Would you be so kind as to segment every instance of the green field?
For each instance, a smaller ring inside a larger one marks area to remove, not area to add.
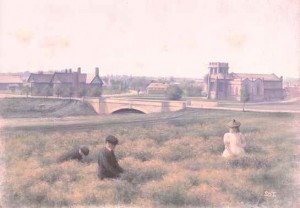
[[[63,117],[68,116],[89,115],[95,115],[96,113],[92,107],[88,104],[78,100],[68,99],[44,98],[21,98],[15,97],[17,98],[8,98],[0,99],[0,115],[5,118],[30,118],[53,117]]]
[[[269,102],[261,103],[246,103],[245,106],[245,110],[250,109],[269,110],[283,110],[281,111],[291,110],[300,111],[300,100],[293,100],[295,101],[285,102],[279,102],[267,103]],[[237,108],[242,109],[243,105],[243,103],[242,102],[234,101],[218,101],[218,106],[220,107],[224,107]]]
[[[293,126],[300,119],[299,115],[286,113],[268,113],[238,112],[210,110],[187,110],[179,112],[159,114],[118,115],[102,117],[91,120],[79,120],[72,122],[41,122],[34,125],[25,124],[7,127],[2,133],[5,149],[6,174],[5,189],[5,204],[9,207],[33,206],[38,207],[84,206],[117,205],[124,205],[142,207],[178,206],[183,207],[243,207],[247,206],[284,207],[291,207],[296,197],[296,188],[294,184],[294,170],[293,155],[298,142],[296,133]],[[97,166],[97,152],[104,144],[104,138],[109,134],[113,134],[119,138],[120,144],[116,150],[116,155],[126,172],[120,180],[109,180],[99,181],[96,176]],[[242,122],[241,130],[246,136],[247,142],[246,155],[230,159],[221,158],[223,148],[222,136],[227,130],[225,123],[234,118]],[[73,161],[57,164],[53,162],[58,156],[76,146],[83,144],[89,146],[91,151],[85,163],[80,163]]]

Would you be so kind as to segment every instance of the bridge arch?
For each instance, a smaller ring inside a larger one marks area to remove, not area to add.
[[[134,112],[134,111],[138,113],[148,114],[150,112],[145,111],[144,109],[133,107],[134,108],[124,107],[117,107],[119,108],[115,108],[110,111],[110,114],[117,113],[117,112],[126,111],[126,110]]]

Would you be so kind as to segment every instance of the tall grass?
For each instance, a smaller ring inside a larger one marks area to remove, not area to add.
[[[138,116],[141,122],[130,123],[134,116],[121,116],[126,122],[119,122],[115,125],[107,118],[109,125],[102,120],[98,127],[82,124],[80,129],[71,125],[64,129],[56,128],[45,130],[37,128],[26,131],[20,129],[8,130],[4,132],[6,171],[5,194],[6,206],[11,207],[33,206],[42,207],[120,205],[143,207],[175,206],[220,207],[266,206],[271,207],[291,205],[294,199],[291,193],[296,190],[293,184],[293,170],[292,161],[296,136],[290,127],[290,122],[299,120],[299,116],[290,114],[257,113],[202,110],[181,112],[181,116],[170,119],[165,119],[175,114],[163,114],[164,118],[148,124],[149,115]],[[109,134],[114,134],[119,138],[120,144],[115,151],[120,163],[126,171],[120,179],[99,181],[97,177],[97,157],[99,149],[104,145],[104,138]],[[220,157],[224,149],[222,136],[227,130],[224,124],[234,117],[242,122],[241,131],[245,133],[247,142],[246,155],[228,159]],[[56,157],[80,145],[87,145],[90,149],[90,154],[83,163],[72,161],[61,163],[55,163]],[[276,197],[265,196],[265,192],[276,192]]]

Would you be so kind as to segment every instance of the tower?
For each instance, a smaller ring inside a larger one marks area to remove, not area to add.
[[[209,69],[209,71],[210,77],[214,78],[218,77],[219,79],[225,77],[228,73],[228,68],[229,70],[228,63],[218,62],[210,62],[208,67]]]
[[[208,68],[209,68],[208,81],[208,87],[207,98],[210,99],[217,99],[226,97],[226,90],[227,86],[226,77],[228,78],[228,69],[229,71],[228,63],[218,62],[210,62]]]

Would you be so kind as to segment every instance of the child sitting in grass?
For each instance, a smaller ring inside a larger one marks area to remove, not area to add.
[[[230,122],[226,125],[229,127],[229,132],[224,134],[224,141],[225,149],[222,155],[224,157],[228,157],[244,154],[244,149],[246,145],[245,136],[240,132],[239,127],[241,124],[241,123],[235,120],[234,120]]]
[[[88,147],[84,146],[82,146],[80,147],[75,149],[63,155],[58,158],[57,162],[62,162],[71,160],[75,160],[82,161],[84,157],[85,157],[89,154],[89,150]]]

